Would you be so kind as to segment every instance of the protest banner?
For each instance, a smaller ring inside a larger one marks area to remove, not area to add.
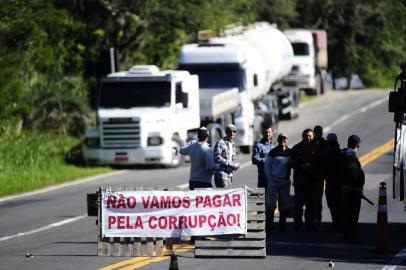
[[[233,234],[247,234],[247,193],[246,188],[236,188],[234,189],[214,189],[187,191],[115,191],[107,189],[102,190],[101,199],[102,223],[102,237],[169,237],[202,236]]]

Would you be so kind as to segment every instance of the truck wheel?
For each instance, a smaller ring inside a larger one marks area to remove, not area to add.
[[[171,141],[171,155],[172,155],[171,159],[171,163],[166,166],[166,167],[171,168],[176,168],[183,164],[184,162],[184,158],[180,153],[180,149],[183,145],[182,140],[177,136],[173,136],[172,140]]]

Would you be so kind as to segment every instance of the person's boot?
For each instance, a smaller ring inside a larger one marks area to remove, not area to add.
[[[267,210],[266,213],[266,233],[270,233],[271,232],[273,228],[274,218],[274,211],[271,210]]]

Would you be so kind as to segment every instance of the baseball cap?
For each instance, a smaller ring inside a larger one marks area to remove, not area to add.
[[[280,133],[277,138],[278,141],[288,138],[287,134],[285,133]]]
[[[226,133],[233,132],[237,132],[236,126],[232,124],[228,124],[230,125],[227,125],[226,129]]]
[[[328,142],[329,141],[333,141],[337,142],[338,140],[337,135],[334,133],[329,133],[326,138]]]

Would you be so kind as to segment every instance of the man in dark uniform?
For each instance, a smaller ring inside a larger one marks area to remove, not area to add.
[[[337,137],[335,133],[329,133],[327,136],[327,147],[322,159],[323,161],[324,176],[326,181],[326,187],[325,192],[326,196],[327,204],[330,210],[332,221],[332,225],[329,231],[334,232],[338,232],[342,231],[341,194],[341,190],[342,184],[340,176],[341,152]]]
[[[302,134],[302,141],[292,147],[293,155],[293,166],[294,172],[293,179],[293,183],[295,194],[294,228],[296,231],[300,229],[302,222],[303,210],[303,206],[305,206],[305,216],[306,230],[314,230],[314,193],[315,189],[314,168],[314,159],[315,157],[313,140],[314,136],[312,129],[305,129]]]
[[[258,180],[257,187],[266,188],[267,182],[266,175],[265,177],[264,171],[264,167],[265,161],[269,153],[273,146],[272,143],[273,132],[271,127],[268,127],[263,130],[263,137],[260,141],[256,143],[253,150],[252,159],[252,164],[257,165],[258,171]]]
[[[344,242],[352,244],[358,243],[357,234],[357,227],[360,211],[362,190],[365,182],[365,175],[356,154],[359,148],[361,140],[357,135],[351,135],[348,139],[348,147],[342,150],[342,179],[343,183],[342,190],[342,203]]]
[[[323,136],[323,129],[320,125],[316,125],[313,130],[314,134],[314,141],[313,139],[315,156],[314,169],[315,190],[314,195],[314,207],[315,211],[314,216],[314,220],[317,225],[320,225],[322,218],[322,199],[324,191],[324,185],[323,164],[322,159],[324,153],[326,149],[327,143]]]

